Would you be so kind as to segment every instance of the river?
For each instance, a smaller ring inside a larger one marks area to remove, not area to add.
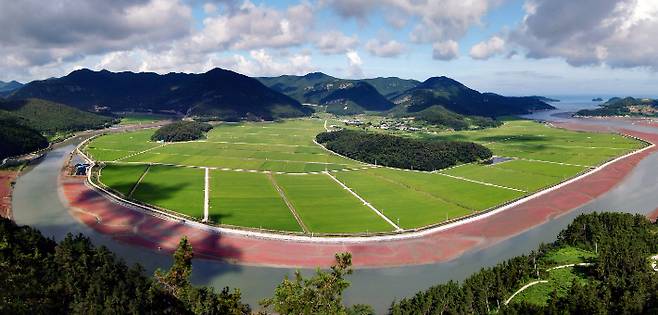
[[[452,261],[430,265],[356,270],[349,280],[353,283],[344,296],[348,304],[363,303],[373,305],[378,313],[385,313],[392,300],[412,295],[433,285],[451,280],[462,280],[483,267],[491,266],[514,256],[527,253],[542,243],[554,240],[558,233],[577,215],[594,211],[620,211],[647,214],[658,207],[658,166],[658,152],[647,157],[617,186],[609,192],[571,212],[490,247],[469,252]],[[82,139],[75,138],[58,145],[37,164],[31,166],[18,178],[13,195],[13,209],[16,222],[38,228],[45,236],[60,240],[68,233],[83,233],[99,245],[105,245],[129,263],[140,263],[149,273],[158,268],[167,268],[171,262],[170,256],[149,250],[120,243],[81,224],[70,215],[57,191],[57,177],[63,161]],[[210,285],[218,289],[227,286],[241,289],[244,300],[257,310],[259,300],[272,294],[274,289],[284,276],[294,274],[292,269],[232,265],[215,261],[196,259],[193,264],[193,283],[199,285]],[[529,118],[544,120],[568,120],[564,114],[580,108],[595,106],[586,97],[553,104],[558,110],[532,114]],[[658,130],[618,121],[592,121],[587,123],[622,125],[627,128],[647,132],[658,132]],[[312,273],[311,269],[303,273]]]

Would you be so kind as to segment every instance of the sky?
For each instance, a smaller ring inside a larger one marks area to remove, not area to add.
[[[435,76],[449,76],[475,89],[511,95],[583,95],[658,96],[658,0],[295,0],[266,1],[250,0],[0,0],[0,80],[25,82],[63,76],[78,68],[115,71],[188,72],[204,72],[216,67],[228,69],[251,76],[301,75],[317,71],[343,78],[390,76],[423,80]]]

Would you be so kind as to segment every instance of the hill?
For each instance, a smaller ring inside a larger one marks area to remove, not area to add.
[[[14,81],[6,82],[0,81],[0,92],[7,92],[15,90],[23,86],[23,84],[19,83],[20,82]]]
[[[628,115],[637,116],[649,116],[653,117],[658,115],[658,100],[654,99],[643,99],[630,97],[622,98],[615,97],[604,103],[598,108],[589,110],[581,110],[575,113],[579,116],[624,116]]]
[[[32,82],[9,95],[8,99],[40,98],[69,105],[83,110],[136,111],[172,112],[200,116],[215,116],[221,119],[234,120],[244,118],[263,119],[270,120],[280,118],[308,115],[312,111],[289,97],[268,88],[256,80],[231,71],[216,68],[205,73],[199,74],[173,73],[161,75],[155,73],[111,72],[106,70],[92,71],[87,69],[77,70],[64,77]]]
[[[114,118],[99,115],[83,111],[61,104],[39,99],[28,99],[26,100],[0,100],[0,112],[6,117],[11,117],[20,124],[40,132],[49,136],[61,132],[69,132],[90,129],[96,129],[108,126],[113,122]]]
[[[398,96],[404,92],[422,83],[412,79],[403,79],[396,77],[377,77],[379,78],[364,79],[359,81],[368,83],[377,89],[382,95],[390,100]]]
[[[507,97],[492,93],[481,93],[466,86],[455,80],[443,76],[430,78],[419,85],[401,94],[392,101],[397,105],[393,111],[399,113],[416,113],[435,105],[440,105],[447,109],[460,114],[492,117],[519,114],[526,114],[536,110],[551,109],[555,108],[536,97]]]
[[[413,85],[414,80],[404,80],[397,78],[381,78],[362,80],[349,80],[336,78],[319,72],[315,72],[302,76],[285,75],[277,77],[265,77],[257,78],[265,85],[277,91],[285,94],[303,103],[307,103],[323,105],[328,105],[327,111],[338,114],[355,114],[367,111],[385,111],[391,109],[394,105],[382,94],[395,94],[408,87]]]
[[[0,111],[0,140],[0,160],[13,156],[20,155],[48,147],[48,141],[40,132],[22,124],[14,117]]]

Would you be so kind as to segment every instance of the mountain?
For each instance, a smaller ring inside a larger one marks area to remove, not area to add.
[[[599,108],[588,110],[587,109],[576,112],[576,115],[581,116],[624,116],[628,115],[635,116],[658,116],[658,100],[654,99],[628,97],[624,98],[615,97],[600,105]]]
[[[328,105],[327,111],[338,114],[354,114],[366,111],[385,111],[395,107],[388,99],[382,95],[382,91],[389,93],[398,93],[398,90],[410,86],[409,80],[403,80],[396,78],[381,78],[365,80],[350,80],[335,78],[320,72],[316,72],[301,76],[284,75],[277,77],[265,77],[257,78],[265,85],[277,91],[285,94],[303,103],[309,103],[323,105]],[[378,89],[375,85],[379,86],[382,90]]]
[[[555,108],[536,97],[507,97],[492,93],[481,93],[467,87],[459,82],[449,78],[443,76],[431,78],[397,96],[393,101],[397,106],[392,111],[398,113],[412,113],[419,112],[432,106],[438,105],[460,114],[492,117],[519,114],[526,114],[536,110],[551,109]]]
[[[397,77],[377,77],[379,78],[365,79],[360,80],[360,81],[368,83],[377,89],[382,95],[390,100],[398,96],[404,92],[421,84],[419,81],[410,79],[401,79]]]
[[[46,135],[53,135],[59,132],[69,132],[90,129],[95,129],[108,126],[113,122],[114,118],[99,115],[83,111],[61,104],[39,99],[29,99],[25,100],[0,100],[0,116],[13,120],[17,123],[38,131]]]
[[[0,111],[0,140],[0,160],[8,157],[20,155],[48,147],[48,141],[40,132],[22,124],[14,117]]]
[[[161,75],[155,73],[111,72],[106,70],[96,71],[85,69],[74,71],[65,77],[31,82],[10,94],[8,98],[14,100],[32,98],[39,98],[69,105],[83,110],[138,111],[173,112],[201,116],[213,116],[223,119],[232,120],[247,117],[255,119],[272,119],[307,115],[312,111],[291,98],[268,88],[255,79],[230,71],[217,68],[201,74],[172,73]]]
[[[16,81],[5,82],[1,81],[0,82],[0,96],[3,94],[8,94],[8,92],[10,92],[20,88],[24,85]]]

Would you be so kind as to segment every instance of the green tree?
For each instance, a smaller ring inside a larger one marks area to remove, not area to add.
[[[286,277],[283,281],[276,289],[273,297],[265,299],[260,304],[267,309],[271,309],[275,312],[281,314],[325,314],[329,315],[340,314],[348,314],[348,309],[342,304],[342,295],[344,290],[348,288],[350,283],[344,278],[352,273],[351,264],[351,254],[347,253],[336,254],[336,263],[332,266],[330,271],[326,272],[318,269],[313,277],[305,279],[298,270],[295,272],[295,276],[292,280]],[[351,314],[369,314],[364,311],[365,307],[362,305],[350,309]]]

